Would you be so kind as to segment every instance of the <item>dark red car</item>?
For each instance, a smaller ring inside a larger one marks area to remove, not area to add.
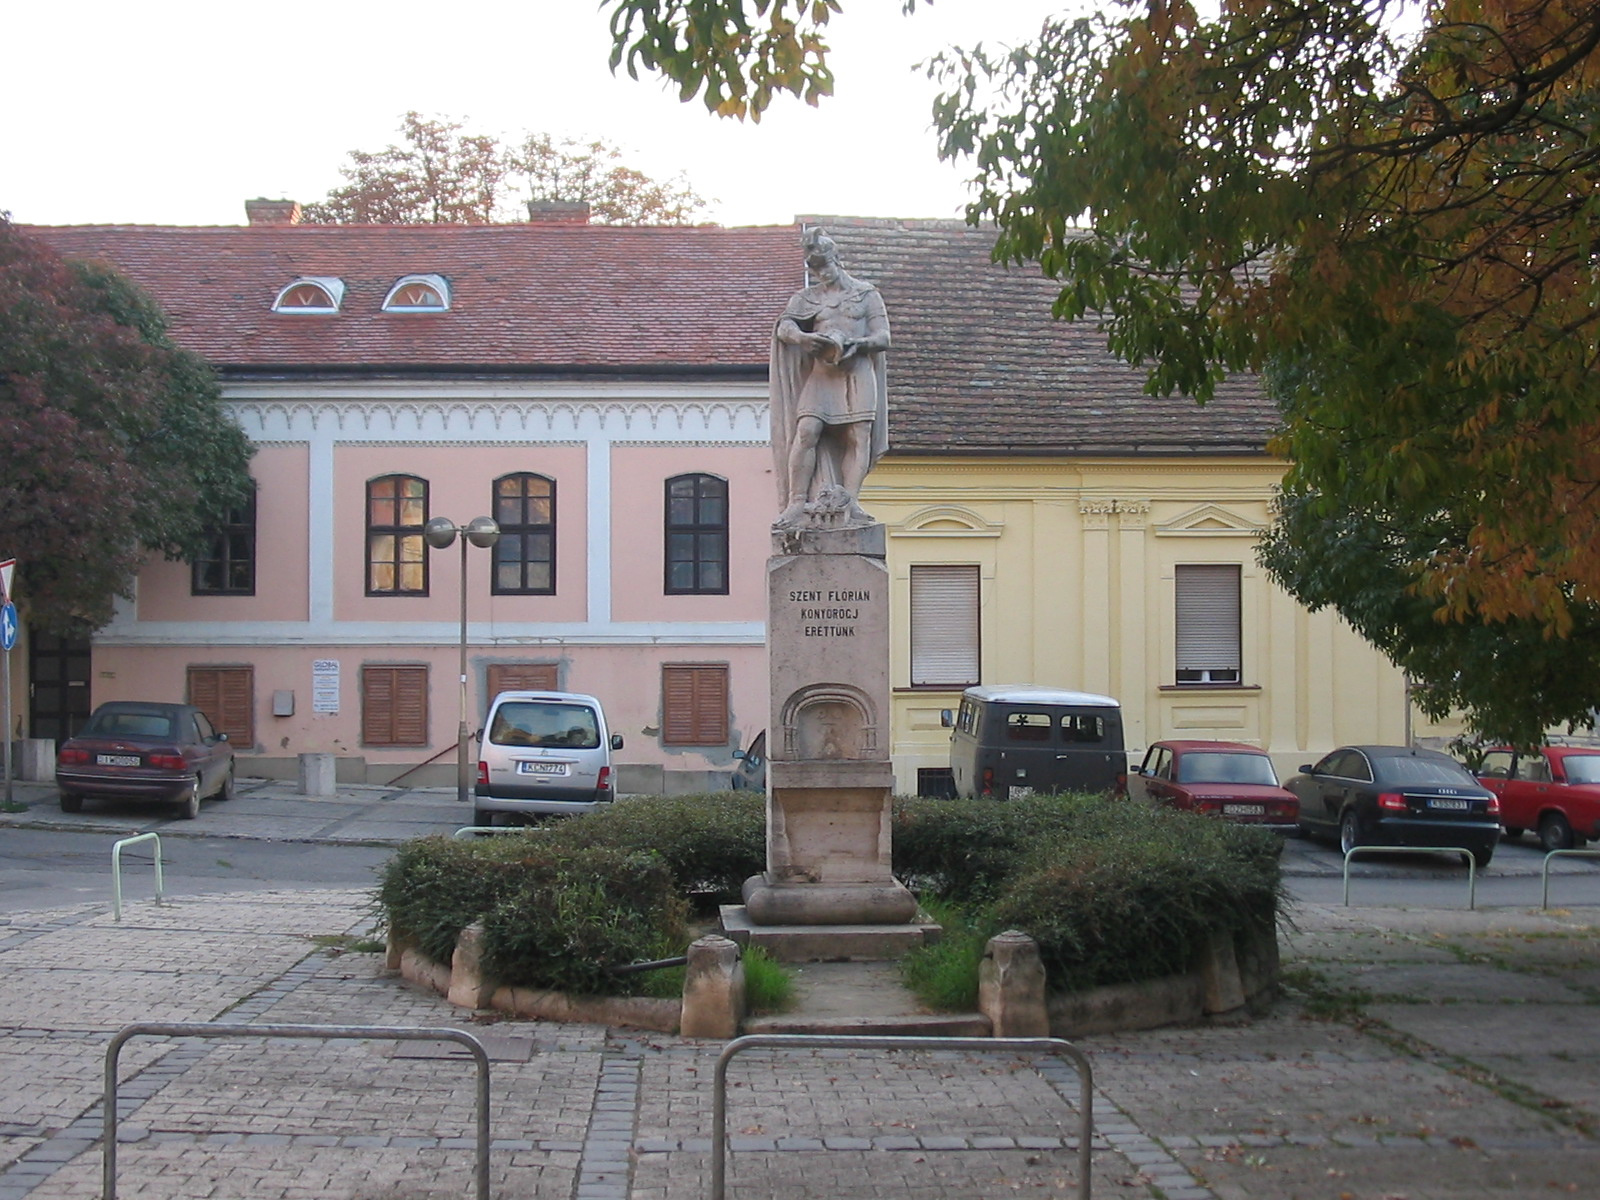
[[[1487,751],[1476,773],[1481,783],[1499,796],[1502,822],[1507,838],[1519,837],[1525,830],[1535,831],[1544,850],[1580,848],[1590,839],[1600,839],[1600,746],[1548,746],[1532,752],[1519,752],[1505,746]]]
[[[185,704],[121,701],[99,705],[81,731],[62,744],[57,756],[56,780],[62,812],[80,812],[86,795],[177,801],[181,818],[197,817],[202,798],[213,795],[225,800],[234,796],[234,756],[226,738],[198,708]]]
[[[1198,740],[1163,740],[1150,745],[1136,774],[1129,777],[1129,796],[1189,811],[1220,816],[1231,821],[1266,826],[1289,832],[1295,829],[1300,805],[1294,795],[1281,787],[1269,756],[1259,748],[1240,743]]]

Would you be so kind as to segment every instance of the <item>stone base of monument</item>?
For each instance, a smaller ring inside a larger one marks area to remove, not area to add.
[[[753,923],[745,905],[722,907],[720,912],[723,934],[743,946],[758,946],[774,959],[783,962],[870,962],[896,959],[923,945],[937,942],[942,928],[935,923],[914,921],[891,924],[775,925]]]

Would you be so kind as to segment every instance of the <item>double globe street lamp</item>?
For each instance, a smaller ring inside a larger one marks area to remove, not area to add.
[[[445,517],[436,517],[427,521],[423,529],[423,540],[433,549],[447,549],[461,535],[459,676],[460,680],[460,721],[458,733],[457,800],[464,803],[468,798],[469,770],[468,674],[467,667],[467,544],[487,549],[493,547],[500,537],[500,530],[495,520],[486,516],[475,517],[464,528]]]

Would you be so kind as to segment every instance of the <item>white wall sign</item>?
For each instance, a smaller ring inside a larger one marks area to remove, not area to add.
[[[312,707],[314,713],[331,713],[335,714],[339,712],[340,680],[340,660],[313,660]]]

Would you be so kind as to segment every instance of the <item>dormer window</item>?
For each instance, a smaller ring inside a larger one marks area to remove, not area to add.
[[[301,277],[282,289],[273,304],[273,311],[300,314],[332,314],[339,312],[344,292],[344,282],[336,277]]]
[[[419,274],[406,276],[397,281],[390,291],[383,304],[384,311],[408,312],[440,312],[449,310],[449,286],[442,276],[434,274]]]

